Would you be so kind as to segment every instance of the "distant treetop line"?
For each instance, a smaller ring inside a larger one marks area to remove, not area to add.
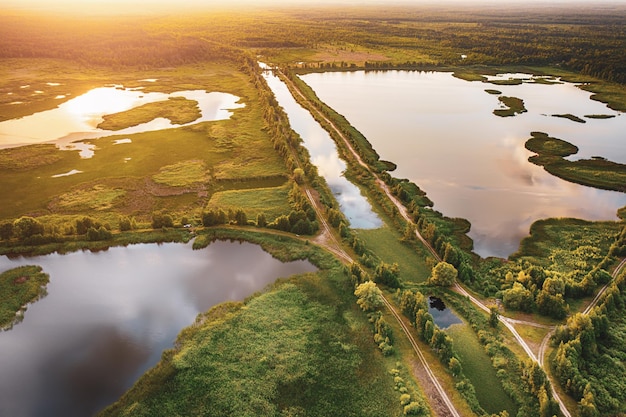
[[[369,5],[357,8],[353,2],[344,2],[342,6],[328,6],[330,2],[315,6],[217,9],[185,14],[185,6],[177,15],[140,17],[136,15],[108,17],[65,15],[43,11],[32,13],[7,9],[0,13],[0,58],[57,58],[71,60],[84,65],[129,66],[165,66],[206,61],[231,59],[237,49],[289,61],[315,62],[320,53],[331,51],[342,60],[339,51],[360,52],[377,56],[378,61],[396,65],[407,62],[417,66],[520,65],[554,66],[615,82],[626,83],[626,63],[621,52],[626,50],[626,2],[607,3],[537,4],[522,6],[485,4],[481,7],[470,6],[468,2],[458,1],[454,5],[384,6]],[[305,2],[279,2],[296,6]]]

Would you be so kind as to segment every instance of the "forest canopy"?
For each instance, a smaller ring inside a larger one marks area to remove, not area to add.
[[[255,6],[227,11],[219,9],[193,12],[184,9],[178,14],[159,17],[122,16],[110,17],[27,14],[23,12],[3,12],[0,16],[0,58],[38,57],[68,59],[83,65],[130,66],[165,66],[228,59],[236,49],[261,54],[286,63],[295,60],[309,64],[374,66],[415,66],[525,65],[558,67],[620,83],[626,82],[626,63],[617,51],[626,50],[626,8],[616,3],[590,4],[577,3],[566,5],[511,5],[480,8],[448,5],[333,7],[327,5],[274,8]]]

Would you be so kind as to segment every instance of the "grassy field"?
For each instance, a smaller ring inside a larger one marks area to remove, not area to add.
[[[568,218],[546,219],[535,222],[531,227],[530,236],[522,240],[519,251],[510,256],[513,260],[527,260],[532,263],[547,266],[553,264],[560,269],[571,271],[583,265],[578,262],[583,259],[577,259],[575,250],[581,247],[596,247],[601,255],[607,253],[610,246],[614,241],[615,237],[621,230],[623,225],[618,222],[593,222]],[[569,253],[572,259],[568,261],[562,257]],[[577,255],[584,255],[582,249]]]
[[[376,229],[360,229],[354,233],[364,242],[366,247],[373,252],[384,262],[390,264],[397,263],[399,267],[399,276],[402,281],[406,283],[420,283],[426,281],[430,275],[431,266],[430,268],[426,261],[427,254],[421,246],[416,246],[410,243],[404,243],[400,240],[402,237],[399,233],[388,227],[383,227]]]
[[[393,416],[402,414],[402,408],[393,387],[393,381],[373,340],[371,325],[355,303],[352,288],[337,262],[311,245],[291,239],[236,232],[232,236],[254,241],[261,239],[272,254],[280,253],[294,259],[305,253],[323,270],[319,273],[302,275],[278,282],[264,293],[251,297],[243,303],[225,303],[200,315],[195,325],[183,330],[179,336],[176,349],[165,352],[160,363],[146,374],[117,402],[99,415],[168,416],[174,415],[249,416],[263,415],[268,416],[300,415],[315,416]]]
[[[291,188],[291,184],[287,183],[281,187],[265,188],[260,188],[244,190],[232,190],[217,192],[212,196],[207,205],[207,209],[222,209],[226,211],[231,210],[243,209],[249,219],[255,219],[257,215],[263,213],[269,222],[271,222],[281,215],[288,213],[291,209],[288,200],[288,195]]]
[[[106,78],[112,75],[92,70],[92,85],[103,85],[107,82],[118,82],[130,87],[141,84],[138,80],[150,77],[158,78],[158,82],[146,83],[146,91],[174,92],[183,89],[200,89],[227,92],[239,96],[246,107],[235,110],[230,120],[199,123],[181,128],[88,140],[96,148],[93,158],[81,158],[77,151],[62,151],[51,145],[36,145],[0,150],[0,194],[11,197],[0,208],[0,219],[13,219],[23,215],[73,214],[86,211],[97,217],[110,218],[120,215],[131,215],[146,220],[152,211],[165,209],[178,216],[194,217],[204,208],[213,192],[226,189],[250,188],[250,182],[256,181],[259,187],[271,187],[284,183],[287,173],[283,160],[272,147],[257,100],[259,94],[246,76],[230,64],[216,64],[202,65],[142,72],[129,71],[119,78]],[[149,105],[113,116],[108,122],[118,128],[134,125],[158,116],[172,117],[183,109],[185,120],[195,118],[196,104],[188,100],[175,99]],[[42,80],[52,79],[60,65],[55,62],[46,65],[40,60],[29,75]],[[10,78],[13,86],[34,80]]]
[[[104,121],[97,126],[101,129],[116,131],[148,122],[159,117],[168,119],[174,124],[185,124],[190,123],[202,116],[200,110],[196,101],[186,99],[183,97],[171,97],[167,100],[143,105],[124,112],[116,113],[103,116]]]
[[[21,317],[18,313],[24,310],[26,305],[35,301],[46,294],[46,286],[49,281],[49,276],[38,266],[23,266],[6,271],[0,274],[0,329],[11,327],[13,323]]]
[[[461,325],[454,325],[446,329],[446,333],[452,337],[453,341],[453,347],[460,357],[464,374],[472,383],[481,406],[489,413],[498,413],[504,409],[512,416],[516,415],[517,408],[511,399],[503,389],[490,359],[479,342],[475,334],[467,324]]]

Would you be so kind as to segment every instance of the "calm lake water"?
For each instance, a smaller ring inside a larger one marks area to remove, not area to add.
[[[338,202],[342,212],[350,222],[352,228],[369,229],[382,227],[382,222],[374,212],[368,200],[363,196],[358,187],[345,178],[346,163],[339,157],[335,143],[329,135],[311,115],[308,111],[301,107],[295,100],[284,83],[270,71],[264,71],[264,77],[280,105],[285,111],[288,116],[292,129],[300,135],[310,155],[312,163],[318,168],[318,172],[326,181]]]
[[[421,187],[435,203],[435,209],[450,217],[466,217],[472,224],[470,235],[474,240],[476,252],[483,256],[507,256],[516,250],[521,239],[528,234],[530,225],[537,219],[553,217],[574,217],[592,220],[616,220],[616,210],[626,204],[626,194],[599,190],[566,182],[551,175],[526,160],[532,154],[523,147],[531,131],[541,131],[575,144],[581,150],[573,158],[602,156],[619,163],[626,163],[626,116],[590,99],[590,94],[569,83],[549,85],[533,83],[505,86],[460,80],[447,73],[407,71],[319,72],[302,76],[321,99],[344,116],[367,137],[382,158],[397,163],[396,177],[409,179]],[[504,95],[523,99],[528,112],[512,117],[503,118],[492,114],[493,110],[500,108],[498,96],[487,93],[484,89],[497,89]],[[610,119],[586,119],[584,124],[551,115],[567,113],[582,117],[594,114],[615,115]]]
[[[39,257],[11,259],[0,257],[0,272],[25,264],[39,264],[50,277],[47,296],[28,307],[23,322],[0,334],[0,415],[13,417],[54,416],[88,416],[114,401],[146,371],[157,363],[163,350],[173,347],[176,336],[183,328],[192,324],[198,314],[223,301],[243,299],[280,278],[317,269],[307,261],[281,263],[254,244],[217,241],[202,250],[193,251],[190,244],[147,244],[113,248],[102,252],[77,252],[64,255],[55,254]]]
[[[157,118],[149,122],[125,129],[114,131],[98,129],[97,125],[101,123],[104,115],[125,111],[152,102],[164,101],[171,97],[184,97],[189,100],[197,101],[201,112],[200,118],[188,124],[194,124],[198,122],[228,119],[233,114],[230,110],[243,107],[239,97],[227,93],[198,90],[180,91],[169,94],[154,92],[144,92],[136,88],[128,89],[118,85],[93,89],[52,109],[21,118],[0,122],[0,147],[17,146],[34,143],[53,142],[63,146],[77,140],[101,137],[115,134],[121,135],[159,130],[186,125],[173,125],[169,119]],[[83,156],[88,157],[93,154],[87,152]]]

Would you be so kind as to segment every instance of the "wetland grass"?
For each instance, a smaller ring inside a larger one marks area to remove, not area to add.
[[[41,267],[37,266],[22,266],[0,273],[0,329],[10,327],[22,316],[27,304],[31,303],[46,295],[46,286],[49,281],[49,276],[43,272]]]
[[[493,115],[494,114],[501,117],[509,117],[526,112],[527,111],[524,105],[524,101],[516,97],[500,96],[499,95],[498,100],[507,108],[501,109],[497,109],[493,111]]]
[[[530,157],[529,161],[537,165],[543,166],[546,171],[560,178],[571,182],[602,189],[626,192],[626,165],[613,162],[600,157],[595,157],[591,159],[582,159],[571,161],[563,158],[578,152],[578,148],[570,143],[557,138],[550,137],[542,132],[531,132],[532,137],[525,144],[526,148],[537,154]]]
[[[165,118],[178,125],[190,123],[200,118],[201,114],[200,110],[196,101],[186,99],[183,97],[170,97],[168,100],[145,104],[127,111],[103,116],[103,121],[97,127],[101,129],[115,131],[149,122],[157,118]]]
[[[312,416],[343,415],[375,416],[401,414],[402,410],[386,367],[372,340],[371,326],[354,301],[351,287],[338,262],[312,245],[285,237],[254,234],[293,259],[301,250],[312,254],[322,271],[279,281],[261,294],[256,294],[242,303],[224,303],[199,316],[196,324],[183,330],[178,337],[176,348],[165,352],[156,367],[149,371],[117,402],[101,412],[101,416],[129,413],[136,415],[276,415],[305,412]],[[234,232],[248,241],[246,233]]]

